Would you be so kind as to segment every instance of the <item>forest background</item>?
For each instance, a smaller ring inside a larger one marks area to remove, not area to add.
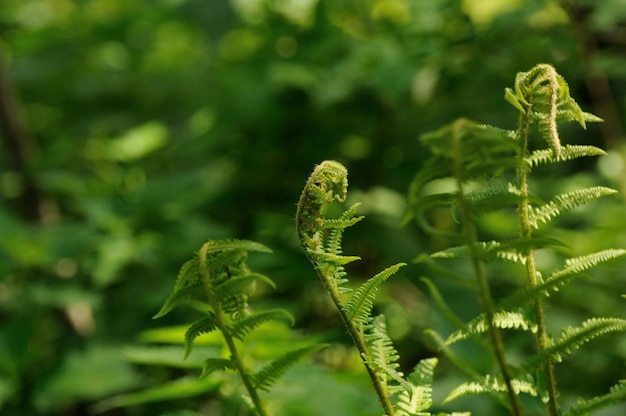
[[[275,253],[251,257],[255,269],[273,277],[279,289],[264,293],[263,302],[288,309],[296,318],[296,329],[304,335],[323,334],[334,343],[323,374],[321,369],[292,370],[294,379],[319,393],[290,399],[307,409],[301,401],[325,397],[329,409],[376,408],[339,322],[298,244],[294,227],[295,205],[308,174],[321,160],[336,159],[348,166],[352,200],[362,202],[366,221],[346,234],[346,251],[364,259],[348,270],[355,276],[369,277],[384,266],[436,251],[438,242],[410,224],[400,228],[409,184],[427,156],[418,137],[460,116],[500,126],[514,126],[517,115],[503,100],[504,87],[511,87],[515,74],[542,62],[551,63],[564,76],[580,106],[606,120],[602,124],[566,129],[566,142],[592,144],[610,152],[607,157],[564,165],[560,173],[579,183],[606,184],[621,191],[621,197],[609,198],[569,217],[572,230],[599,223],[598,229],[570,242],[573,252],[591,247],[626,247],[626,143],[626,1],[481,0],[363,0],[341,1],[311,0],[88,0],[0,0],[0,91],[2,118],[0,152],[0,408],[2,415],[84,415],[100,410],[109,415],[154,415],[182,409],[200,409],[207,414],[230,414],[227,395],[216,385],[203,385],[202,396],[191,390],[123,407],[130,394],[187,376],[195,380],[199,370],[172,365],[146,366],[139,362],[149,353],[150,329],[184,323],[184,311],[158,321],[151,320],[170,291],[179,267],[206,239],[245,238],[270,246]],[[419,278],[428,272],[412,263],[392,279],[376,306],[387,315],[389,330],[407,368],[438,352],[422,333],[426,327],[446,328]],[[561,326],[584,315],[623,315],[624,260],[599,269],[597,277],[555,297],[551,309]],[[563,390],[572,396],[601,394],[625,373],[626,338],[615,335],[596,340],[591,353],[579,357]],[[474,299],[441,288],[459,314],[469,318],[478,310]],[[436,402],[455,381],[444,361],[436,375]],[[623,414],[624,407],[602,413],[608,415]],[[327,392],[341,388],[341,401]],[[540,186],[558,186],[548,178]]]

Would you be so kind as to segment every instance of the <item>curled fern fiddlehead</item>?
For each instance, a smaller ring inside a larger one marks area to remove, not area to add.
[[[355,256],[343,256],[341,243],[344,230],[364,218],[356,215],[358,204],[354,205],[337,218],[328,218],[326,214],[331,203],[345,201],[347,193],[347,170],[336,161],[324,161],[314,169],[305,186],[298,204],[296,219],[298,238],[303,249],[337,308],[348,331],[359,353],[386,415],[419,416],[431,415],[426,411],[432,402],[431,393],[432,371],[437,361],[433,359],[413,370],[424,376],[411,375],[406,381],[398,368],[398,356],[387,334],[384,316],[372,316],[374,297],[384,281],[406,264],[402,263],[391,266],[369,279],[354,291],[348,288],[344,265],[360,258]],[[393,405],[392,396],[397,403]]]

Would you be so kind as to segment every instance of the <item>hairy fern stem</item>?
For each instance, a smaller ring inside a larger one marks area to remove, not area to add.
[[[236,368],[254,406],[254,409],[258,416],[268,416],[263,403],[254,385],[250,375],[251,373],[246,368],[228,328],[226,323],[223,309],[220,301],[210,294],[212,294],[210,279],[210,275],[206,263],[208,250],[212,242],[208,242],[202,245],[198,252],[199,262],[199,270],[202,281],[207,297],[207,302],[212,309],[215,315],[215,325],[221,332],[230,354],[230,358],[233,364]]]
[[[529,114],[530,110],[520,115],[518,134],[519,144],[519,152],[516,170],[517,182],[521,198],[518,205],[519,217],[519,230],[521,238],[530,240],[532,236],[532,227],[530,219],[530,202],[528,184],[529,169],[525,162],[527,156],[531,122]],[[554,372],[554,362],[550,356],[546,354],[546,360],[542,367],[542,373],[545,380],[548,396],[545,406],[549,416],[558,416],[557,384]],[[537,351],[541,355],[551,347],[545,323],[545,316],[542,297],[537,297],[532,300],[534,317],[537,325],[537,331],[535,335]],[[540,284],[535,263],[534,250],[530,247],[525,254],[525,269],[527,284],[532,288]],[[532,109],[532,98],[528,103]],[[553,95],[557,95],[555,90]]]
[[[386,388],[381,379],[370,365],[370,353],[362,332],[357,328],[355,324],[346,313],[346,305],[342,302],[342,297],[338,290],[330,287],[325,283],[332,277],[325,274],[321,268],[316,267],[316,272],[326,287],[332,300],[335,305],[350,336],[359,354],[378,397],[386,416],[395,416],[395,410],[391,402]],[[313,260],[309,257],[312,262]]]

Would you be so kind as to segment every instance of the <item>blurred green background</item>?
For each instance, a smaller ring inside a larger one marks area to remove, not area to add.
[[[607,158],[566,164],[557,173],[568,178],[567,184],[545,178],[540,190],[548,196],[570,185],[602,184],[626,191],[624,127],[626,118],[626,3],[622,0],[423,0],[0,0],[0,86],[2,121],[0,157],[0,414],[5,415],[139,415],[246,414],[227,403],[223,380],[193,381],[199,371],[193,366],[141,366],[146,350],[132,350],[146,343],[167,344],[168,340],[143,331],[190,321],[184,309],[160,321],[150,320],[170,291],[179,266],[208,238],[247,238],[269,245],[275,254],[252,256],[253,268],[272,277],[279,286],[257,302],[288,308],[296,317],[298,334],[323,334],[334,343],[332,365],[303,367],[289,372],[293,384],[310,382],[311,390],[276,393],[300,405],[298,414],[379,414],[360,374],[345,376],[360,366],[340,345],[348,340],[297,243],[293,223],[299,193],[315,163],[336,158],[349,168],[352,201],[362,201],[366,220],[346,234],[346,252],[364,258],[348,271],[363,280],[387,265],[440,249],[413,224],[400,228],[409,183],[427,156],[417,137],[461,116],[507,128],[515,127],[516,111],[503,100],[504,88],[513,84],[515,74],[542,62],[552,63],[566,79],[582,108],[606,119],[601,126],[566,126],[563,142],[592,144],[609,150]],[[390,282],[377,307],[388,316],[390,332],[408,370],[421,358],[437,354],[422,332],[426,327],[450,331],[431,303],[419,278],[429,272],[413,263]],[[550,299],[554,328],[577,323],[594,314],[623,316],[625,261],[594,271],[594,277]],[[595,342],[561,373],[563,402],[603,393],[625,373],[626,339],[615,334]],[[575,256],[608,247],[626,247],[626,214],[623,197],[616,197],[570,215],[561,234]],[[203,394],[156,395],[162,402],[128,395],[175,379],[187,380]],[[477,308],[471,296],[444,282],[440,288],[459,314],[471,319]],[[436,403],[461,379],[445,361],[436,375]],[[473,409],[476,414],[497,414],[485,404],[461,400],[449,409]],[[135,406],[117,407],[129,397],[137,399]],[[322,397],[322,410],[307,406]],[[624,407],[604,414],[624,414]]]

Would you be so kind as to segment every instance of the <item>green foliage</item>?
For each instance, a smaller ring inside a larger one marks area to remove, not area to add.
[[[248,251],[271,252],[268,248],[258,243],[240,240],[217,241],[211,240],[204,244],[193,259],[183,264],[176,280],[173,292],[154,318],[159,318],[170,312],[176,305],[193,300],[201,301],[205,315],[190,325],[185,334],[185,358],[191,353],[193,343],[198,336],[218,330],[221,334],[230,354],[229,358],[211,357],[205,360],[200,378],[204,378],[217,371],[233,370],[238,372],[248,392],[253,411],[260,416],[267,414],[257,390],[268,390],[284,374],[287,369],[326,346],[320,344],[289,351],[257,371],[252,370],[250,363],[246,362],[240,347],[235,343],[235,339],[245,342],[250,332],[267,321],[286,320],[293,324],[293,317],[285,310],[274,310],[254,313],[249,310],[247,299],[255,282],[265,282],[273,286],[273,282],[265,276],[250,271],[246,263]]]
[[[22,125],[23,153],[15,146],[3,120],[0,127],[0,415],[80,415],[96,402],[167,384],[192,374],[180,391],[203,391],[201,397],[183,394],[156,402],[140,402],[112,411],[119,416],[182,414],[174,409],[210,409],[211,414],[227,416],[243,412],[230,383],[237,373],[216,373],[196,389],[192,388],[204,356],[220,356],[200,345],[219,331],[197,337],[189,357],[183,363],[184,328],[176,341],[146,341],[146,327],[184,322],[189,311],[176,308],[160,321],[149,321],[168,295],[180,263],[209,238],[237,237],[266,243],[276,254],[251,258],[251,266],[270,275],[281,289],[261,298],[265,309],[288,308],[305,332],[332,331],[332,313],[308,278],[309,264],[299,253],[293,230],[293,203],[312,164],[332,157],[350,168],[352,198],[364,201],[359,211],[369,219],[349,231],[344,247],[366,260],[346,267],[366,277],[416,253],[442,250],[442,239],[427,237],[412,227],[396,228],[406,202],[403,194],[414,173],[428,155],[414,136],[437,127],[458,115],[502,126],[511,126],[515,118],[499,98],[511,75],[538,62],[554,62],[584,109],[592,109],[607,122],[589,126],[593,144],[608,151],[597,172],[590,169],[590,157],[558,165],[575,189],[599,184],[625,190],[622,97],[626,96],[626,60],[622,48],[623,5],[620,1],[410,0],[315,1],[91,0],[1,0],[0,11],[0,92],[13,92],[15,100],[3,106]],[[285,375],[291,386],[272,390],[273,405],[287,416],[325,415],[325,406],[342,415],[380,415],[350,356],[337,354],[328,366],[298,366]],[[449,331],[427,305],[430,301],[404,279],[419,275],[424,264],[404,268],[402,278],[389,280],[375,307],[387,315],[390,334],[405,364],[435,354],[417,338],[427,320],[443,335]],[[613,196],[564,216],[563,232],[553,236],[569,243],[575,255],[623,246],[624,206]],[[610,263],[593,270],[594,279],[582,279],[550,297],[550,310],[568,326],[584,320],[579,314],[608,316],[622,309],[612,293],[625,293],[617,272]],[[615,350],[612,337],[602,337],[593,343],[594,366],[584,366],[560,388],[564,402],[578,395],[598,395],[622,375],[623,354]],[[254,330],[246,340],[275,336],[271,349],[258,351],[261,362],[283,352],[282,345],[298,345],[297,330],[289,337],[270,321]],[[475,310],[471,297],[437,280],[439,290],[459,315]],[[586,209],[604,213],[585,237],[569,231],[593,219]],[[541,176],[542,200],[568,190]],[[561,155],[585,139],[577,128],[562,133],[572,145],[561,145]],[[487,219],[488,231],[509,229],[497,211]],[[124,351],[135,344],[144,357],[99,353],[102,349]],[[75,357],[91,357],[81,377],[75,377]],[[440,262],[448,275],[465,275],[454,262]],[[455,375],[444,367],[439,375],[442,384],[452,384]],[[453,347],[464,357],[472,353],[467,342]],[[472,401],[474,414],[497,414]],[[439,230],[447,228],[443,215],[430,220]],[[545,259],[545,270],[558,269],[558,259]],[[310,398],[297,388],[306,382],[315,392]],[[153,353],[160,346],[168,350],[159,361]],[[258,294],[266,295],[267,286],[259,285]]]
[[[430,256],[435,259],[468,259],[476,282],[472,286],[484,313],[466,323],[451,311],[435,286],[427,280],[428,286],[444,315],[457,329],[444,341],[434,332],[429,332],[451,361],[463,367],[472,366],[456,355],[448,346],[462,340],[476,340],[490,351],[499,371],[496,375],[479,376],[477,371],[462,368],[474,380],[457,385],[443,401],[448,402],[467,395],[489,393],[501,400],[497,393],[506,393],[505,405],[514,416],[524,414],[518,396],[522,394],[538,397],[545,403],[546,414],[553,416],[560,414],[559,395],[554,368],[567,355],[604,334],[626,330],[624,318],[593,317],[583,322],[580,327],[565,326],[558,341],[553,340],[546,327],[545,297],[581,278],[586,270],[626,254],[624,249],[605,249],[594,253],[566,259],[564,268],[553,270],[545,280],[538,268],[538,251],[567,246],[559,240],[534,232],[562,217],[567,212],[603,197],[615,194],[615,190],[602,186],[581,188],[554,196],[551,201],[544,203],[530,191],[534,168],[540,165],[552,165],[579,157],[603,155],[603,151],[592,146],[562,145],[558,126],[564,122],[575,121],[585,128],[588,122],[602,121],[597,117],[583,111],[570,95],[568,85],[551,65],[541,64],[517,75],[514,87],[505,89],[505,99],[520,112],[517,130],[507,131],[461,119],[433,133],[422,135],[422,142],[431,149],[432,157],[415,177],[410,190],[410,204],[406,218],[413,218],[429,232],[435,228],[428,223],[428,216],[434,208],[449,207],[459,211],[459,226],[438,234],[465,244],[438,251]],[[495,283],[487,280],[486,264],[495,264],[508,261],[523,270],[524,283],[503,299],[497,300],[492,297],[491,288]],[[512,216],[513,208],[518,225],[517,236],[506,236],[490,241],[481,241],[481,217],[503,211]],[[513,366],[504,348],[502,333],[512,329],[534,334],[536,351],[525,358],[525,364]],[[567,414],[587,414],[595,403],[615,404],[624,399],[617,386],[606,396],[588,401],[580,400],[580,404],[571,408]],[[433,181],[445,177],[453,177],[456,185],[452,191],[423,196],[421,191]],[[548,148],[529,151],[534,137],[541,139]]]
[[[325,216],[332,202],[343,202],[347,195],[348,182],[346,167],[335,161],[324,161],[314,169],[307,182],[299,200],[296,217],[296,227],[301,246],[314,267],[320,279],[337,308],[366,368],[386,415],[430,415],[422,411],[428,410],[432,401],[430,395],[434,362],[429,360],[415,370],[422,376],[415,376],[408,381],[404,379],[398,364],[399,356],[388,335],[384,315],[373,317],[372,312],[376,294],[384,282],[406,264],[400,263],[389,267],[368,280],[353,292],[342,285],[348,282],[343,265],[359,259],[354,256],[343,256],[341,244],[343,231],[363,218],[355,216],[358,205],[354,205],[335,219]],[[392,403],[391,398],[399,395],[396,406]]]

